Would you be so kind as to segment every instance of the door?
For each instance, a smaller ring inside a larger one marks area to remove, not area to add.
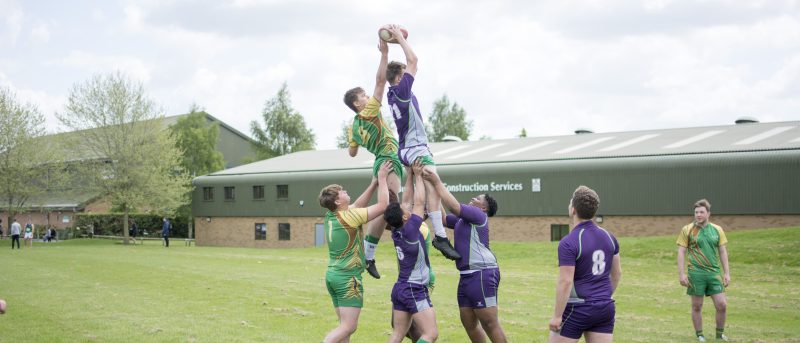
[[[320,246],[325,244],[325,234],[324,225],[322,224],[315,224],[315,246]]]

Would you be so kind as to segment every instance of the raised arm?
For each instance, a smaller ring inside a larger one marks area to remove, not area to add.
[[[409,205],[412,205],[414,198],[414,177],[412,169],[409,167],[405,167],[407,177],[404,186],[403,191],[403,195],[402,199],[401,204],[403,208],[409,208]]]
[[[388,61],[388,45],[386,42],[379,38],[379,45],[378,47],[381,53],[381,57],[376,77],[376,83],[374,91],[373,96],[380,104],[385,89],[386,81],[386,72]]]
[[[383,215],[389,201],[389,195],[387,181],[387,177],[392,168],[390,162],[384,162],[381,166],[378,173],[378,202],[375,204],[367,208],[368,216],[368,221]]]
[[[414,173],[414,192],[412,213],[416,214],[420,217],[424,217],[426,194],[422,177],[423,170],[424,166],[418,158],[414,163],[412,168]]]
[[[360,208],[367,207],[368,203],[374,192],[378,187],[378,179],[373,177],[371,182],[361,195],[356,201],[352,203],[350,207]]]
[[[431,183],[434,187],[436,191],[439,195],[441,199],[442,204],[447,208],[449,212],[459,217],[461,213],[461,204],[457,200],[447,189],[437,174],[433,172],[428,169],[424,169],[422,174],[423,178]]]
[[[411,48],[398,26],[392,25],[389,30],[395,38],[403,50],[406,58],[406,67],[405,72],[415,76],[417,69],[417,65],[418,59],[412,48]]]

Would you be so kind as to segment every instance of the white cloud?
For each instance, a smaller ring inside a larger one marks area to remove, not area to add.
[[[5,22],[7,31],[6,36],[9,41],[11,46],[15,46],[23,27],[24,15],[23,11],[19,9],[11,9],[5,17]]]
[[[31,37],[36,40],[42,43],[47,43],[50,39],[50,32],[46,23],[38,23],[32,28],[31,33]]]
[[[115,56],[94,54],[89,52],[73,50],[68,53],[65,57],[49,62],[53,64],[85,71],[90,74],[105,73],[120,71],[136,80],[146,83],[151,80],[152,74],[152,68],[145,62],[139,58],[128,56]]]

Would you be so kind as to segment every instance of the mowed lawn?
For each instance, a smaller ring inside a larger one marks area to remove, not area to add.
[[[9,239],[0,242],[0,297],[8,301],[8,313],[0,317],[0,342],[318,342],[338,323],[323,282],[327,261],[326,247],[276,250],[235,248],[186,247],[177,238],[168,250],[152,240],[143,246],[125,246],[109,240],[74,240],[50,244],[36,243],[33,249],[11,250]],[[770,229],[728,233],[732,280],[728,290],[729,304],[727,333],[735,342],[800,342],[800,228]],[[678,283],[675,262],[675,237],[620,238],[623,276],[617,295],[617,321],[615,336],[617,342],[688,342],[693,338],[688,297]],[[552,312],[555,281],[557,275],[556,242],[525,243],[493,242],[492,247],[501,263],[500,316],[510,342],[544,342],[548,334],[547,325]],[[380,281],[364,275],[366,299],[359,327],[351,342],[385,342],[390,332],[390,291],[396,277],[394,249],[386,234],[378,253],[378,265],[384,276]],[[439,278],[432,296],[440,332],[439,342],[468,342],[459,320],[455,296],[458,274],[453,265],[435,252],[431,262]],[[708,297],[703,314],[706,335],[714,335],[713,307]]]

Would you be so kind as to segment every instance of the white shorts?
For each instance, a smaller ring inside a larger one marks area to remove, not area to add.
[[[24,235],[24,239],[31,239],[33,238],[33,234],[31,233],[25,233]]]

